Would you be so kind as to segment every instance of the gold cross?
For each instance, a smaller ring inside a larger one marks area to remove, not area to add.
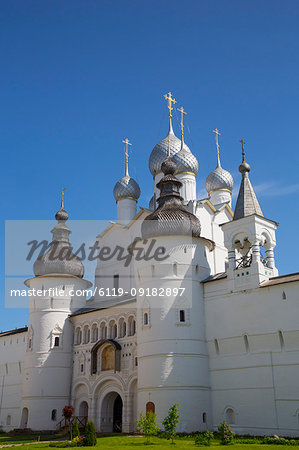
[[[243,162],[245,162],[245,153],[244,144],[246,144],[246,143],[242,138],[240,141],[242,145],[242,154]]]
[[[176,102],[176,101],[172,96],[171,92],[168,92],[170,93],[164,95],[165,99],[168,101],[169,117],[170,118],[172,118],[172,116],[171,112],[173,108],[172,107],[172,103],[175,104]]]
[[[129,141],[127,137],[126,139],[122,141],[125,145],[125,165],[126,175],[128,175],[128,159],[129,155],[128,148],[129,144],[130,146],[132,145]]]
[[[184,131],[184,126],[183,122],[184,114],[187,114],[183,107],[179,108],[178,109],[178,110],[181,114],[181,136],[183,139]]]
[[[214,132],[216,136],[216,140],[217,154],[219,157],[219,147],[218,136],[219,136],[222,134],[218,132],[220,131],[216,128],[216,129],[212,131]]]
[[[67,190],[64,188],[63,187],[62,192],[61,206],[63,209],[64,205],[64,192]]]

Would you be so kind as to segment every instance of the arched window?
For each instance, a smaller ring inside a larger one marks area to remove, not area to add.
[[[103,339],[107,339],[107,326],[105,322],[101,322],[100,327],[100,338]]]
[[[246,335],[245,334],[243,338],[244,338],[245,351],[246,351],[247,354],[249,351],[249,345],[248,336]]]
[[[143,325],[148,325],[148,314],[146,311],[143,316]]]
[[[122,338],[126,336],[126,323],[124,318],[121,318],[119,321],[118,326],[119,334],[119,338]]]
[[[51,419],[52,421],[56,421],[57,419],[57,410],[55,409],[53,409],[51,413]]]
[[[85,344],[89,343],[90,339],[90,329],[88,325],[85,325],[84,328],[83,336],[83,340],[84,344]]]
[[[226,417],[226,422],[229,424],[235,424],[235,413],[233,409],[231,408],[227,408],[226,410],[225,419]]]
[[[214,343],[215,349],[216,354],[219,355],[219,344],[218,339],[214,339]]]
[[[173,265],[173,273],[176,277],[178,273],[177,269],[177,265],[175,262]]]
[[[11,415],[9,415],[7,416],[6,425],[9,426],[11,425]]]
[[[112,319],[109,323],[109,338],[111,339],[115,339],[117,336],[117,326],[115,321],[113,320]]]
[[[80,345],[82,340],[82,332],[80,327],[78,327],[76,328],[75,337],[75,343],[76,345]]]
[[[205,423],[206,423],[207,419],[206,421],[206,412],[203,412],[202,417],[202,422]]]
[[[60,343],[59,337],[57,335],[54,339],[54,347],[59,347]]]
[[[152,402],[147,402],[146,405],[146,413],[149,413],[150,412],[154,414],[155,412],[155,404]]]
[[[185,312],[184,310],[180,310],[179,313],[179,321],[181,322],[185,322]]]
[[[92,327],[92,342],[96,342],[98,339],[98,328],[97,324],[93,324]]]
[[[128,319],[128,336],[132,336],[135,335],[136,329],[136,323],[134,317],[135,316],[130,316]]]

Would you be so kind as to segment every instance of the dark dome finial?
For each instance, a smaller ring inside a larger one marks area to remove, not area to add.
[[[244,174],[250,172],[250,166],[245,160],[245,151],[244,146],[245,142],[242,138],[240,141],[242,145],[242,162],[239,168],[240,173]]]
[[[68,220],[68,213],[65,211],[64,206],[64,193],[66,189],[65,188],[63,189],[62,190],[61,207],[57,213],[56,213],[55,217],[57,221],[62,221],[64,222]]]
[[[176,171],[177,166],[176,164],[170,156],[168,156],[162,164],[161,167],[161,169],[165,176],[166,175],[174,175]]]

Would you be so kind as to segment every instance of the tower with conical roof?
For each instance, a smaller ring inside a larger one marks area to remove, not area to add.
[[[219,151],[219,143],[218,136],[221,135],[216,127],[214,131],[216,136],[217,158],[217,165],[214,171],[211,172],[207,177],[205,185],[211,202],[214,206],[223,204],[227,203],[231,207],[231,198],[233,186],[233,178],[231,174],[226,170],[221,167]]]
[[[116,183],[114,187],[113,194],[117,204],[117,221],[125,225],[132,220],[135,216],[137,212],[137,202],[140,195],[140,188],[137,182],[129,175],[128,163],[129,151],[128,153],[129,146],[132,145],[127,138],[122,141],[125,145],[125,175]]]
[[[88,281],[83,279],[84,268],[80,259],[72,253],[72,248],[69,240],[70,230],[66,224],[69,216],[65,210],[62,196],[61,207],[56,215],[57,225],[52,229],[53,238],[48,251],[38,258],[34,264],[35,277],[30,279],[25,282],[31,292],[29,308],[29,319],[26,356],[24,364],[22,394],[22,420],[26,416],[26,426],[35,430],[56,430],[57,422],[61,417],[61,412],[64,406],[70,403],[72,364],[72,325],[69,318],[70,314],[86,305],[86,291],[92,284]]]
[[[278,225],[277,223],[264,217],[249,177],[250,166],[245,159],[244,141],[242,138],[242,162],[239,168],[242,178],[236,205],[233,220],[222,225],[225,245],[228,251],[228,275],[232,282],[234,290],[239,290],[246,289],[250,287],[254,288],[260,285],[264,281],[278,274],[274,258],[274,248],[276,244],[275,232]]]

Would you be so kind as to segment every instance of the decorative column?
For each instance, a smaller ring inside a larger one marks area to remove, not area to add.
[[[260,241],[256,239],[255,239],[252,244],[252,264],[261,262],[260,261]]]
[[[274,255],[274,251],[273,248],[275,247],[271,247],[267,249],[266,248],[266,252],[267,266],[268,267],[272,269],[275,267]]]
[[[236,266],[235,250],[236,249],[232,246],[228,248],[228,256],[229,270],[234,270]]]

